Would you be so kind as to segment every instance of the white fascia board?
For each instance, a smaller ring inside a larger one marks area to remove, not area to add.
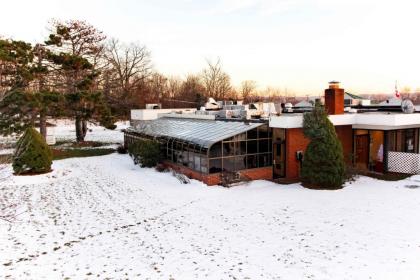
[[[358,114],[353,114],[331,115],[329,117],[334,126],[351,125],[355,128],[364,128],[369,129],[376,128],[385,130],[414,127],[420,127],[420,114],[401,114],[389,113],[391,114],[383,113],[362,113]],[[269,124],[270,127],[279,128],[301,128],[303,125],[303,115],[283,115],[281,116],[274,116],[270,117]]]
[[[303,115],[291,115],[289,116],[284,115],[280,116],[270,116],[269,121],[269,126],[275,128],[301,128],[303,125]]]
[[[396,128],[406,126],[420,126],[420,114],[392,114],[383,113],[379,114],[357,114],[356,122],[355,125],[362,126],[362,125],[369,126],[379,126],[394,127]]]
[[[303,115],[294,115],[286,116],[288,115],[284,115],[280,116],[271,116],[269,120],[269,125],[270,127],[279,128],[302,128],[303,126]],[[330,115],[329,118],[333,124],[334,126],[349,125],[353,125],[355,120],[355,115],[353,114],[345,114],[341,115]]]
[[[329,115],[329,118],[331,122],[332,122],[334,126],[348,125],[352,125],[355,124],[356,118],[356,114],[342,114],[340,115]]]

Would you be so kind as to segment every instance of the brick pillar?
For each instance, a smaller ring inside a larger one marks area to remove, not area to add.
[[[344,114],[344,89],[339,88],[339,82],[333,81],[329,83],[329,88],[325,90],[325,105],[328,115]]]

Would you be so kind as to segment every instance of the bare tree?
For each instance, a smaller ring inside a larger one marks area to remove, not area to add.
[[[182,84],[177,99],[183,101],[183,104],[179,105],[188,106],[194,105],[197,107],[204,105],[205,101],[205,95],[206,89],[201,80],[200,76],[190,74]]]
[[[230,80],[230,76],[222,70],[222,66],[219,58],[216,63],[212,63],[211,61],[207,60],[208,67],[203,70],[202,77],[206,91],[206,96],[218,99],[226,99],[230,92],[232,88]]]
[[[105,82],[104,87],[107,97],[111,104],[117,104],[127,110],[131,108],[135,99],[133,95],[137,92],[138,87],[142,85],[145,79],[150,76],[152,67],[150,53],[145,46],[137,43],[125,44],[120,43],[117,39],[112,39],[106,44],[105,54],[105,58],[109,65],[108,69],[105,73]]]
[[[170,77],[168,80],[168,93],[170,98],[172,99],[178,96],[180,92],[182,84],[182,80],[181,80],[178,78],[174,77]]]
[[[165,99],[169,98],[168,82],[168,78],[166,77],[162,74],[156,72],[151,75],[151,76],[149,80],[149,86],[151,95],[149,99],[154,100],[157,102],[161,102]]]
[[[256,82],[252,80],[246,80],[241,83],[240,92],[241,95],[245,102],[249,102],[250,97],[254,95],[256,90]]]

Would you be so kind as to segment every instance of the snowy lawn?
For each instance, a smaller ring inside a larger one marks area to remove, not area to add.
[[[338,191],[321,191],[305,189],[298,185],[279,185],[265,181],[257,181],[229,189],[218,187],[208,187],[197,181],[182,186],[170,173],[158,173],[152,169],[142,169],[134,165],[128,156],[115,154],[105,156],[54,161],[53,173],[29,177],[12,177],[1,183],[0,192],[3,201],[20,202],[19,212],[23,212],[12,226],[0,220],[0,278],[21,279],[112,279],[361,279],[420,279],[420,187],[420,176],[396,182],[386,182],[364,177]]]
[[[116,123],[117,127],[115,130],[110,130],[98,125],[88,122],[88,131],[85,138],[85,141],[90,141],[110,143],[123,143],[124,139],[123,133],[121,133],[121,129],[126,129],[129,125],[129,121],[120,121]],[[64,119],[50,121],[57,126],[53,128],[56,136],[56,141],[76,141],[75,127],[74,120]]]
[[[117,128],[113,130],[110,130],[98,125],[88,122],[88,131],[85,138],[85,141],[103,143],[102,149],[110,148],[115,150],[118,145],[123,143],[124,139],[124,135],[121,130],[127,128],[129,125],[129,121],[116,121]],[[76,142],[75,125],[74,120],[66,119],[59,119],[57,120],[49,120],[49,122],[55,124],[55,127],[48,127],[48,129],[53,129],[57,142],[64,142],[64,143],[55,145],[56,148],[65,149],[72,148],[67,146],[72,142]],[[14,153],[14,146],[18,139],[18,136],[7,136],[9,137],[0,136],[0,155],[6,155]],[[86,147],[88,150],[90,147]]]

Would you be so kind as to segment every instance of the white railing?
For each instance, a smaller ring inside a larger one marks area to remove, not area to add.
[[[389,153],[388,151],[388,171],[391,172],[411,174],[420,174],[420,154],[415,153],[411,153],[397,152],[390,151]]]

